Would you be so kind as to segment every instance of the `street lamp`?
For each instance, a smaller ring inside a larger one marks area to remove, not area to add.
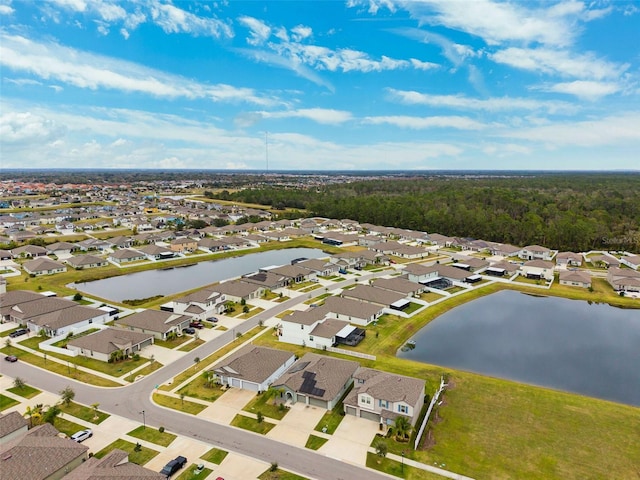
[[[145,410],[142,410],[140,413],[142,414],[143,420],[143,430],[146,430],[146,425]]]

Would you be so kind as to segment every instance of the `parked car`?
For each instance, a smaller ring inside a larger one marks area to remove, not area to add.
[[[174,459],[168,462],[160,472],[162,474],[169,478],[186,464],[187,460],[184,456],[179,456]]]
[[[208,317],[206,320],[213,323],[217,323],[218,322],[218,318],[216,317]]]
[[[190,327],[200,329],[204,328],[204,326],[202,323],[195,321],[194,322],[190,322]]]
[[[195,334],[195,329],[190,327],[187,327],[182,330],[183,333],[192,334],[192,335]]]
[[[7,355],[9,356],[5,356],[5,360],[12,363],[17,361],[19,359],[16,356],[12,355]]]
[[[92,430],[90,429],[86,429],[75,433],[70,438],[75,441],[79,443],[80,443],[89,438],[92,437]]]
[[[21,328],[9,334],[9,337],[14,338],[24,335],[28,333],[28,330],[25,328]]]

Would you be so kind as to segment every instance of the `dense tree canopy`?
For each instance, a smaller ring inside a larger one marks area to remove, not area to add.
[[[306,209],[310,215],[341,219],[347,218],[366,223],[496,241],[518,245],[539,244],[562,250],[584,251],[597,248],[633,251],[640,251],[640,174],[574,174],[573,173],[505,177],[423,177],[362,181],[321,187],[293,189],[277,187],[245,189],[229,195],[237,201]]]

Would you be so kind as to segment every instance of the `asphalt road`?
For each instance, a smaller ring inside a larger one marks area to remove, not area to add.
[[[233,340],[238,332],[244,333],[265,320],[307,299],[305,295],[288,300],[255,316],[194,350],[187,355],[133,384],[116,388],[104,388],[87,385],[22,362],[11,363],[3,362],[2,373],[14,378],[19,376],[35,387],[51,392],[58,392],[68,385],[75,391],[75,400],[86,405],[98,402],[102,411],[121,416],[138,422],[142,420],[141,411],[145,411],[146,423],[155,427],[163,426],[174,433],[199,440],[216,447],[242,454],[268,462],[277,462],[280,467],[294,471],[311,478],[321,480],[348,480],[361,479],[372,480],[394,478],[381,473],[325,456],[311,450],[296,447],[247,431],[207,421],[200,418],[157,406],[149,399],[155,386],[163,383],[193,365],[194,357],[204,358]],[[372,273],[357,278],[360,284],[384,273]],[[332,289],[342,288],[354,282],[349,280],[332,285]]]

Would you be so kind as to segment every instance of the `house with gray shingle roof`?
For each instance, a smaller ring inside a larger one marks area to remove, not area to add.
[[[108,259],[116,263],[120,264],[132,262],[146,260],[146,255],[138,251],[125,248],[123,249],[119,249],[114,252],[108,255]]]
[[[5,443],[10,441],[13,439],[26,433],[28,429],[29,422],[17,411],[16,411],[5,414],[0,414],[0,443]]]
[[[154,471],[130,462],[128,458],[128,453],[119,449],[114,449],[102,458],[94,457],[90,458],[80,466],[64,477],[64,480],[129,480],[145,480],[149,479],[154,480],[166,479],[166,476]]]
[[[256,284],[238,280],[233,280],[231,281],[223,282],[217,285],[211,287],[212,290],[226,296],[227,301],[240,302],[243,300],[247,301],[254,298],[259,298],[264,293],[265,288]]]
[[[98,309],[79,305],[72,301],[73,306],[49,312],[36,316],[31,316],[26,322],[28,328],[33,332],[39,332],[44,331],[47,336],[52,337],[64,335],[71,333],[78,328],[87,327],[92,324],[96,325],[103,324],[112,320],[108,312]]]
[[[109,262],[104,258],[89,254],[79,255],[70,257],[66,259],[66,263],[72,267],[79,270],[81,269],[96,268],[109,265]]]
[[[591,287],[591,275],[589,271],[585,270],[576,271],[568,270],[561,270],[559,274],[559,282],[561,285],[576,286],[584,288],[588,288]]]
[[[317,308],[321,311],[328,317],[339,319],[357,325],[366,326],[375,321],[383,314],[384,308],[378,304],[370,303],[365,301],[342,297],[330,296],[325,299],[325,304]]]
[[[88,447],[82,444],[66,438],[58,437],[59,432],[52,425],[45,423],[30,430],[8,442],[0,442],[0,456],[1,460],[0,473],[2,480],[55,480],[60,479],[67,473],[81,465],[87,458]]]
[[[358,362],[329,357],[313,353],[307,353],[295,363],[271,386],[277,389],[281,389],[280,399],[285,402],[290,401],[294,403],[298,402],[327,409],[331,409],[335,406],[346,391],[353,382],[353,375],[359,367]]]
[[[344,407],[345,413],[377,422],[389,426],[393,424],[398,416],[407,416],[414,426],[424,404],[425,388],[425,380],[394,374],[363,367],[359,367],[354,376],[354,388],[344,400]]]
[[[28,261],[23,264],[23,269],[31,275],[40,276],[66,272],[67,270],[66,266],[58,262],[45,257],[40,257]]]
[[[107,328],[91,334],[70,340],[67,344],[67,349],[71,350],[82,356],[108,362],[112,353],[120,350],[126,356],[133,354],[154,343],[154,335],[151,333],[143,333],[117,328]]]
[[[350,290],[344,290],[342,294],[343,298],[351,298],[357,300],[361,300],[385,307],[389,307],[396,302],[407,298],[407,295],[367,285],[357,285],[356,287]]]
[[[640,272],[626,268],[624,269],[616,267],[610,267],[607,272],[607,280],[614,290],[621,292],[625,291],[634,292],[640,292]]]
[[[230,386],[258,392],[263,392],[287,370],[295,361],[295,355],[290,352],[252,345],[247,345],[217,364],[211,369],[216,375],[219,383]]]
[[[203,320],[211,315],[223,313],[226,307],[227,296],[218,292],[211,288],[205,288],[173,300],[173,309],[174,313],[191,315],[195,320]]]
[[[162,340],[166,340],[169,333],[174,332],[181,335],[182,330],[188,327],[192,319],[190,316],[182,315],[164,311],[154,310],[144,310],[122,318],[114,324],[117,326],[134,331],[153,334],[156,339]]]

